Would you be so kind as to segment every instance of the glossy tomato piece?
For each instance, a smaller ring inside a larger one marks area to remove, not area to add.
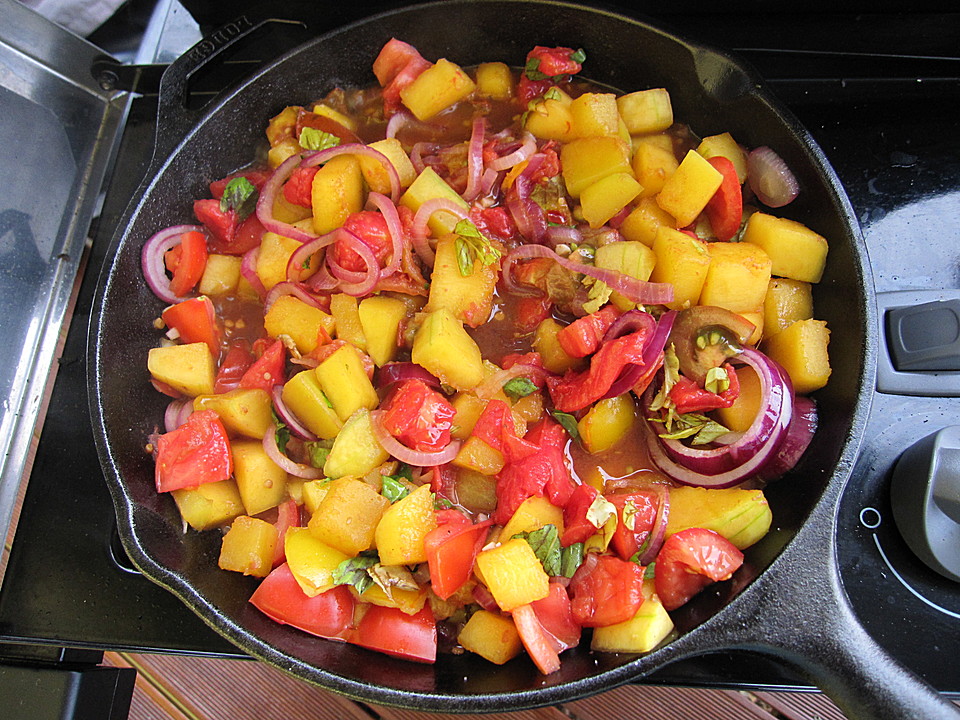
[[[288,202],[304,207],[312,207],[312,185],[314,177],[320,168],[316,167],[296,167],[283,188],[283,195]]]
[[[623,622],[633,617],[639,609],[643,601],[642,591],[644,568],[636,564],[611,555],[597,555],[590,552],[573,577],[569,587],[572,603],[573,616],[583,627],[601,627]]]
[[[541,624],[533,607],[528,604],[514,608],[511,614],[522,643],[527,652],[541,673],[548,675],[560,669],[559,653],[552,639],[546,632]]]
[[[385,258],[390,255],[392,248],[392,240],[386,221],[381,213],[374,211],[360,211],[349,215],[342,226],[354,235],[372,251],[378,262],[382,265]],[[340,239],[328,249],[334,260],[345,269],[356,272],[362,272],[366,270],[366,265],[359,254]]]
[[[168,307],[161,314],[162,319],[168,327],[176,330],[182,343],[205,342],[216,359],[219,355],[221,333],[213,303],[208,297],[203,297],[192,298]]]
[[[213,411],[206,410],[192,413],[184,424],[172,431],[158,437],[155,472],[155,481],[158,492],[165,492],[228,479],[234,470],[230,442],[221,420]]]
[[[452,421],[457,411],[444,396],[419,379],[411,379],[398,385],[381,407],[383,411],[382,426],[402,443],[413,450],[429,452],[442,450],[450,443],[451,437]]]
[[[273,563],[274,568],[285,562],[285,539],[287,530],[292,527],[301,527],[301,522],[300,509],[295,500],[289,498],[277,507],[277,518],[274,523],[277,533]]]
[[[617,507],[618,515],[617,528],[610,544],[622,560],[631,560],[649,536],[655,522],[659,500],[653,492],[641,492],[631,493],[616,493],[606,496],[607,500]]]
[[[438,526],[425,536],[425,547],[430,574],[432,590],[442,599],[447,599],[463,586],[472,577],[475,560],[486,539],[490,521],[473,524],[461,512],[454,510],[445,510],[437,513]]]
[[[278,339],[266,348],[263,353],[244,373],[239,382],[239,388],[250,389],[259,388],[270,392],[275,385],[283,384],[285,380],[284,370],[286,355],[286,350],[282,341]]]
[[[727,579],[743,564],[743,553],[725,538],[714,531],[701,528],[689,528],[670,536],[664,543],[657,556],[654,575],[656,592],[665,608],[671,610],[678,608],[710,584]]]
[[[399,658],[421,662],[432,663],[436,660],[437,640],[436,624],[432,610],[428,603],[423,609],[414,615],[409,615],[396,608],[370,605],[361,619],[351,640],[354,644]]]
[[[600,493],[595,487],[584,483],[577,486],[571,495],[563,511],[564,532],[561,538],[561,545],[565,547],[579,542],[583,542],[596,533],[597,529],[587,517],[587,512]]]
[[[330,639],[348,640],[351,634],[356,601],[346,585],[339,585],[313,597],[306,596],[287,565],[283,563],[274,569],[261,583],[250,598],[250,603],[277,623],[290,625],[315,636]]]
[[[704,389],[692,380],[682,375],[679,376],[677,381],[671,389],[669,394],[676,406],[676,410],[679,414],[707,412],[711,410],[730,407],[739,396],[740,386],[736,373],[731,364],[727,363],[723,365],[729,379],[729,387],[721,393],[717,394]]]
[[[246,341],[237,341],[232,344],[221,362],[215,381],[214,388],[215,393],[224,393],[238,388],[242,377],[253,363],[255,359]]]
[[[724,176],[720,186],[707,204],[705,210],[717,239],[721,241],[729,241],[736,235],[740,228],[742,220],[742,189],[736,170],[732,162],[728,158],[721,156],[716,156],[708,159],[709,163]]]
[[[167,259],[173,259],[170,263],[173,276],[170,283],[170,289],[173,294],[179,297],[185,297],[199,283],[206,267],[208,255],[206,238],[201,232],[191,231],[183,234],[179,245],[167,253]]]
[[[581,627],[573,615],[572,604],[566,587],[559,582],[551,582],[549,586],[549,594],[545,598],[532,602],[531,604],[543,630],[547,635],[555,649],[558,653],[578,645],[581,637]]]
[[[560,330],[555,338],[567,354],[576,357],[585,357],[595,352],[599,347],[608,329],[620,315],[620,311],[613,305],[606,305],[598,311],[577,319]]]

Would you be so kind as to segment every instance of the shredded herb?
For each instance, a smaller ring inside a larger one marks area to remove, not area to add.
[[[704,388],[708,391],[719,395],[729,389],[730,385],[729,373],[723,367],[713,367],[708,370],[706,375]]]
[[[433,500],[434,510],[454,509],[454,504],[447,499],[434,493],[433,494]]]
[[[410,494],[410,488],[397,477],[389,476],[382,476],[382,489],[381,494],[393,504]]]
[[[617,508],[599,493],[588,508],[586,514],[586,518],[595,528],[600,529],[612,518],[616,519],[617,513]]]
[[[561,91],[555,87],[551,87],[543,96],[544,100],[561,100],[562,96]]]
[[[313,151],[318,151],[337,146],[341,143],[340,138],[335,135],[310,127],[304,127],[301,131],[299,139],[299,143],[302,148]]]
[[[581,48],[579,48],[570,55],[570,60],[579,64],[583,64],[586,59],[586,55],[585,51]]]
[[[561,552],[561,566],[560,575],[571,579],[583,561],[584,553],[584,543],[575,543],[563,548]]]
[[[284,422],[271,410],[273,421],[275,426],[276,440],[277,446],[281,453],[286,453],[286,446],[291,437],[290,431]]]
[[[656,564],[655,561],[647,565],[645,569],[644,575],[644,579],[653,579],[655,576],[655,566]]]
[[[327,443],[323,441],[312,441],[305,443],[305,447],[308,457],[310,463],[313,467],[322,469],[331,450]]]
[[[368,570],[379,563],[379,558],[375,555],[361,555],[342,561],[332,573],[332,580],[337,585],[348,585],[354,587],[360,595],[371,586],[374,581]]]
[[[491,242],[488,238],[484,237],[474,223],[468,219],[460,219],[453,230],[458,237],[456,243],[456,250],[458,266],[461,276],[467,277],[473,274],[476,259],[479,258],[483,266],[489,266],[497,262],[501,257],[501,252]]]
[[[237,177],[230,180],[225,187],[224,192],[220,200],[220,212],[234,211],[241,221],[254,212],[259,194],[257,188],[245,177]]]
[[[653,532],[647,532],[637,551],[631,556],[630,561],[639,564],[641,556],[646,552],[650,545],[653,537]]]
[[[551,414],[564,429],[573,439],[578,440],[580,439],[579,431],[576,419],[573,415],[555,410]]]
[[[512,537],[526,540],[543,566],[548,576],[554,577],[562,574],[562,553],[558,531],[555,525],[548,524],[536,530],[517,534]]]
[[[524,377],[517,377],[511,379],[502,386],[503,392],[510,398],[515,401],[527,396],[537,391],[537,386],[531,379]]]
[[[704,445],[712,442],[717,438],[730,432],[729,429],[705,415],[694,413],[686,413],[682,415],[673,415],[672,424],[667,428],[667,432],[658,434],[662,439],[678,440],[691,438],[691,445]]]

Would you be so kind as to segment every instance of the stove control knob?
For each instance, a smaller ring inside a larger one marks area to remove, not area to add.
[[[949,426],[920,440],[902,454],[895,466],[891,483],[891,499],[894,518],[900,533],[914,554],[930,568],[953,581],[960,582],[960,426]]]
[[[892,308],[886,314],[888,343],[894,366],[898,372],[932,371],[960,371],[960,298],[951,300],[928,302],[920,305]]]

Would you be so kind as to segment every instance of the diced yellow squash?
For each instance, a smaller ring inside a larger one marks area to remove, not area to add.
[[[465,212],[469,210],[469,206],[429,165],[417,177],[401,197],[400,204],[410,208],[415,214],[426,201],[437,198],[447,199],[462,207]],[[432,214],[427,223],[432,234],[437,237],[453,232],[459,219],[443,209]]]
[[[184,395],[193,397],[213,394],[216,371],[215,362],[205,342],[151,348],[148,354],[148,370],[153,378],[168,385]]]
[[[351,592],[363,602],[384,607],[396,608],[408,615],[413,615],[421,611],[426,603],[427,595],[426,588],[411,589],[398,587],[389,587],[389,593],[376,584],[372,584],[361,594],[356,594],[355,589],[351,587]]]
[[[291,156],[301,153],[302,149],[296,138],[288,137],[271,147],[268,152],[268,165],[273,169],[275,169]]]
[[[333,573],[342,562],[348,560],[351,556],[317,539],[308,527],[294,527],[287,530],[284,540],[284,552],[289,569],[306,595],[313,597],[334,587]]]
[[[319,343],[319,333],[321,328],[330,336],[334,331],[334,318],[319,308],[308,304],[293,295],[285,295],[276,299],[264,316],[264,329],[269,336],[275,338],[285,335],[291,339],[302,354],[307,354],[313,351]]]
[[[665,181],[661,190],[656,197],[658,204],[675,218],[679,227],[685,227],[693,223],[720,186],[723,176],[705,158],[690,149],[677,168]]]
[[[792,381],[795,392],[802,394],[808,394],[827,385],[831,372],[828,350],[830,332],[825,321],[809,319],[795,322],[780,332],[767,338],[763,346],[764,351],[787,371]]]
[[[564,326],[552,318],[547,318],[540,322],[534,334],[533,345],[534,350],[540,354],[546,369],[553,373],[562,374],[569,370],[583,366],[584,360],[570,355],[566,352],[557,339],[557,334]]]
[[[366,408],[360,408],[345,423],[336,438],[324,464],[324,472],[328,477],[335,478],[347,476],[364,476],[389,459],[389,455],[376,439],[369,412]]]
[[[498,100],[506,100],[513,96],[514,88],[514,80],[512,72],[507,64],[500,62],[489,62],[478,65],[475,72],[477,91],[480,96]]]
[[[297,119],[302,108],[299,106],[287,106],[279,113],[269,120],[265,133],[271,147],[275,146],[279,143],[294,136]]]
[[[573,134],[577,137],[603,136],[610,135],[616,136],[619,132],[620,117],[617,104],[616,97],[613,93],[587,93],[580,95],[570,103],[570,109],[573,121]]]
[[[687,528],[705,528],[717,532],[740,549],[748,547],[764,536],[771,525],[772,513],[762,490],[734,488],[715,489],[681,486],[670,489],[670,510],[666,532],[667,537]]]
[[[282,399],[290,411],[313,433],[323,439],[334,439],[344,424],[324,392],[313,369],[298,372],[285,383],[282,392]]]
[[[240,516],[235,519],[222,539],[221,550],[217,565],[222,569],[259,577],[266,577],[272,570],[274,551],[277,540],[277,530],[273,525],[265,521],[247,516]]]
[[[663,88],[654,88],[626,94],[617,98],[617,103],[620,114],[631,134],[644,134],[661,132],[673,125],[673,112],[669,92]]]
[[[522,502],[503,528],[501,535],[501,540],[507,540],[520,533],[531,532],[551,524],[556,527],[559,535],[563,534],[564,529],[562,509],[552,504],[545,496],[532,496]]]
[[[401,188],[408,188],[418,175],[410,159],[399,140],[395,138],[387,138],[369,144],[369,147],[382,153],[397,171]],[[388,172],[381,162],[374,158],[366,156],[358,156],[363,177],[370,190],[389,196],[391,188]]]
[[[316,538],[351,557],[372,547],[374,542],[376,527],[390,502],[367,483],[350,477],[342,477],[331,482],[326,495],[308,523],[309,530]]]
[[[360,408],[375,409],[379,403],[379,398],[369,378],[356,348],[348,344],[341,347],[319,364],[315,372],[325,395],[331,402],[337,414],[344,422]]]
[[[487,401],[482,399],[471,393],[458,393],[452,401],[456,414],[453,420],[452,436],[457,439],[464,440],[469,437],[477,420],[487,405]]]
[[[225,393],[199,396],[193,400],[194,410],[212,410],[218,415],[229,433],[243,435],[247,437],[262,439],[267,431],[273,428],[272,403],[269,395],[265,390],[258,388],[239,388]]]
[[[578,422],[578,428],[582,443],[588,452],[596,454],[617,446],[634,426],[636,418],[636,407],[631,393],[627,392],[621,395],[598,401],[593,406]]]
[[[574,138],[573,123],[573,117],[571,109],[572,99],[559,88],[555,88],[546,96],[536,99],[530,103],[529,110],[524,116],[524,128],[539,139],[566,142]]]
[[[621,235],[625,240],[641,242],[649,247],[653,246],[657,232],[662,227],[675,229],[676,222],[672,215],[661,209],[654,197],[640,197],[634,207],[621,224],[619,230]]]
[[[434,508],[434,499],[429,483],[418,487],[405,497],[390,505],[384,513],[376,529],[375,542],[379,553],[380,561],[383,565],[410,565],[426,562],[427,558],[424,542],[426,535],[437,526]]]
[[[336,293],[330,296],[330,311],[333,318],[337,337],[350,343],[360,350],[366,350],[366,340],[359,314],[359,303],[357,298],[343,293]]]
[[[672,176],[678,167],[679,163],[674,153],[672,144],[665,148],[663,143],[658,141],[660,137],[670,137],[662,135],[655,135],[648,138],[641,138],[635,145],[631,165],[637,180],[642,185],[642,190],[638,197],[653,197],[661,191],[667,179]]]
[[[357,129],[357,124],[356,120],[322,103],[316,103],[311,110],[314,114],[329,118],[342,125],[348,129],[355,132]]]
[[[207,483],[194,487],[175,490],[171,492],[183,520],[195,530],[201,531],[225,525],[244,512],[243,504],[235,481],[231,478],[222,481]]]
[[[414,81],[400,92],[401,101],[419,120],[426,121],[470,95],[475,90],[475,83],[459,66],[441,57],[433,66],[423,71]]]
[[[819,282],[825,267],[828,245],[826,239],[799,222],[786,218],[781,218],[761,212],[754,212],[750,217],[744,230],[743,241],[761,247],[771,259],[772,265],[771,271],[773,275],[811,283]]]
[[[411,356],[412,361],[420,365],[436,376],[443,382],[458,390],[469,390],[480,384],[484,378],[483,361],[479,347],[466,331],[460,321],[447,309],[442,308],[426,314],[414,338]]]
[[[695,305],[700,297],[711,263],[711,256],[705,243],[673,228],[661,227],[657,232],[652,248],[656,258],[655,266],[649,278],[653,282],[672,284],[674,289],[674,301],[665,304],[670,308],[677,310]]]
[[[508,612],[521,605],[527,604],[546,597],[549,592],[549,578],[528,542],[522,539],[510,539],[495,547],[482,550],[478,555],[476,561],[477,569],[498,605],[503,611]]]
[[[656,254],[642,242],[625,240],[601,246],[596,249],[594,265],[599,268],[614,270],[618,272],[643,281],[648,281],[656,263]],[[610,297],[610,301],[619,309],[623,311],[634,309],[637,305],[618,292],[614,291]]]
[[[326,494],[329,488],[330,478],[306,480],[301,487],[301,504],[305,506],[311,516],[319,506]],[[288,479],[288,488],[290,483]]]
[[[497,506],[496,483],[495,477],[462,468],[457,471],[456,486],[457,502],[472,512],[478,513],[480,512],[491,513]]]
[[[569,194],[577,199],[583,190],[599,180],[615,173],[633,174],[630,164],[630,146],[618,136],[577,138],[563,145],[560,154],[563,177]]]
[[[363,178],[358,159],[352,155],[340,155],[334,157],[319,169],[314,177],[311,190],[313,214],[313,230],[318,234],[325,234],[343,225],[348,215],[362,210],[364,201]]]
[[[240,277],[240,268],[242,261],[241,257],[211,253],[208,256],[206,265],[198,287],[200,295],[215,296],[227,295],[235,291]]]
[[[265,232],[262,239],[256,266],[256,273],[265,288],[269,290],[276,284],[287,280],[287,267],[290,256],[302,245],[298,241],[270,232]],[[315,270],[307,270],[302,273],[303,278],[309,277]],[[312,262],[311,266],[316,267],[318,263]]]
[[[358,314],[363,334],[366,340],[366,350],[377,366],[381,367],[395,358],[398,347],[398,336],[401,323],[407,317],[408,311],[407,304],[396,298],[378,295],[361,300],[358,307]]]
[[[542,392],[534,392],[515,401],[511,409],[514,419],[514,423],[518,425],[532,423],[540,419],[543,415],[544,405]]]
[[[261,442],[252,440],[244,440],[231,442],[235,478],[247,515],[256,515],[276,506],[286,499],[286,472],[274,463],[266,453]]]
[[[798,320],[807,320],[813,318],[813,310],[812,287],[810,283],[784,278],[771,278],[764,301],[764,327],[767,335],[774,335]]]
[[[274,201],[273,210],[273,215],[276,220],[290,224],[294,224],[305,220],[312,217],[312,208],[293,203],[287,200],[283,192],[278,192]]]
[[[643,653],[653,650],[673,631],[674,623],[655,593],[652,579],[644,582],[644,600],[634,617],[629,620],[613,625],[595,628],[592,635],[591,650],[605,652]]]
[[[701,293],[699,304],[723,307],[736,313],[755,311],[762,306],[770,279],[771,263],[769,256],[758,246],[747,243],[712,242],[707,244],[711,260]]]
[[[698,153],[707,159],[719,156],[724,157],[732,162],[737,173],[739,182],[743,184],[747,178],[747,170],[746,153],[728,131],[721,134],[703,138],[697,149]]]
[[[759,377],[752,367],[743,364],[735,369],[740,388],[739,394],[731,407],[715,410],[717,420],[725,427],[734,432],[745,432],[753,422],[760,408],[762,400],[762,395]]]
[[[458,641],[463,648],[478,655],[495,664],[502,665],[522,652],[522,643],[514,622],[508,617],[482,609],[474,613],[463,627],[458,636]]]
[[[592,228],[600,228],[611,218],[618,213],[640,193],[642,187],[633,177],[631,173],[617,172],[602,178],[583,189],[580,196],[581,209],[584,218]]]
[[[465,276],[461,273],[457,257],[457,236],[449,233],[438,240],[426,311],[431,312],[441,308],[447,309],[460,321],[471,327],[477,327],[483,324],[489,319],[493,302],[494,291],[499,275],[499,262],[485,266],[480,257],[475,254],[472,272]]]
[[[502,453],[478,437],[469,436],[463,444],[452,462],[456,466],[490,476],[494,475],[502,470],[505,464]]]

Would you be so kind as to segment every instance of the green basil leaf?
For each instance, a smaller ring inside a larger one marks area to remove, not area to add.
[[[304,444],[310,464],[316,468],[322,469],[330,452],[331,448],[326,443],[317,441],[311,441]]]
[[[459,272],[462,277],[468,277],[473,274],[475,263],[475,257],[473,249],[465,240],[463,237],[456,237],[455,244],[456,255]]]
[[[586,61],[586,52],[581,48],[572,53],[570,56],[570,60],[577,63],[582,64]]]
[[[578,440],[580,439],[579,431],[576,419],[572,414],[554,410],[551,414],[564,429],[573,439]]]
[[[562,549],[561,554],[561,575],[571,579],[583,561],[584,553],[584,543],[575,543]]]
[[[337,146],[342,142],[338,136],[308,126],[302,129],[299,138],[299,143],[302,148],[312,151],[318,151]]]
[[[510,398],[515,401],[527,396],[537,391],[537,386],[531,379],[524,377],[515,377],[505,383],[502,387],[504,393]]]
[[[530,532],[524,532],[513,536],[527,541],[542,564],[547,575],[552,577],[560,575],[562,570],[561,563],[561,546],[558,531],[555,525],[549,524]]]
[[[237,177],[230,180],[225,187],[224,192],[220,200],[220,212],[234,211],[241,221],[254,212],[259,194],[257,188],[245,177]]]
[[[655,576],[655,567],[656,563],[655,561],[646,566],[644,574],[644,579],[653,579]]]
[[[373,580],[368,570],[379,562],[378,556],[360,555],[343,561],[339,564],[332,574],[332,580],[337,585],[349,585],[353,587],[361,594],[373,584]]]
[[[458,236],[458,240],[462,240],[480,260],[485,267],[491,265],[500,259],[502,253],[479,230],[473,222],[468,219],[460,219],[453,230]],[[458,244],[458,262],[462,276],[470,275],[473,271],[473,257],[472,255],[468,273],[464,273],[464,266],[460,259],[460,249]]]
[[[399,501],[409,494],[410,490],[408,486],[396,478],[391,476],[383,476],[382,481],[382,489],[381,494],[392,503]]]

